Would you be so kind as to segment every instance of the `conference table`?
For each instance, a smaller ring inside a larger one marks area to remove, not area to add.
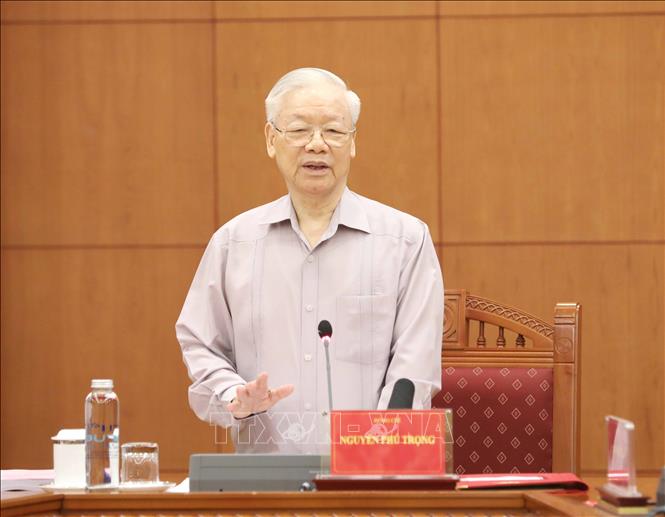
[[[460,490],[438,491],[326,491],[304,492],[235,492],[163,493],[133,492],[89,493],[83,492],[56,493],[38,492],[34,493],[2,492],[1,509],[2,517],[27,516],[63,516],[74,517],[109,515],[131,517],[156,517],[164,515],[175,515],[197,517],[228,516],[331,516],[342,517],[359,516],[543,516],[609,516],[593,507],[593,501],[598,499],[596,488],[604,483],[604,477],[584,477],[590,488],[588,492],[556,490],[494,490],[472,491]],[[638,488],[646,495],[654,498],[659,477],[655,474],[638,477]]]
[[[326,491],[304,492],[146,493],[36,493],[28,495],[17,493],[3,493],[1,505],[3,517],[25,516],[29,515],[58,516],[119,515],[129,517],[148,517],[166,515],[177,515],[202,517],[221,516],[264,516],[268,515],[289,516],[462,516],[554,515],[599,516],[598,512],[589,503],[588,492],[525,490],[466,491],[451,490],[447,491]]]

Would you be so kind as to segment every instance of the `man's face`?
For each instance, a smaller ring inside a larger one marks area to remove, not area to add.
[[[265,128],[266,143],[268,155],[275,160],[278,168],[286,181],[289,191],[314,198],[324,197],[342,190],[346,184],[351,160],[355,155],[355,142],[351,134],[346,143],[338,147],[328,145],[319,130],[327,130],[348,132],[353,129],[351,114],[342,89],[324,83],[313,87],[297,89],[288,93],[282,97],[280,110],[274,122],[275,127],[283,131],[290,131],[316,128],[313,137],[306,144],[294,146],[268,122]]]

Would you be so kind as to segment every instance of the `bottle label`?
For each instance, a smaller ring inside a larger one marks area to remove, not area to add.
[[[110,425],[94,423],[89,423],[86,427],[86,462],[87,482],[88,486],[113,485],[115,486],[119,484],[119,426],[111,424]]]

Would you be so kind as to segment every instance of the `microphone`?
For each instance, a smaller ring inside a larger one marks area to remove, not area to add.
[[[321,340],[325,350],[326,362],[329,405],[329,411],[332,411],[333,404],[332,399],[332,386],[329,353],[329,345],[333,331],[330,322],[326,320],[321,320],[318,325],[318,334]]]
[[[401,378],[395,382],[391,397],[387,407],[388,410],[395,409],[412,409],[415,392],[415,386],[412,381],[406,378]]]

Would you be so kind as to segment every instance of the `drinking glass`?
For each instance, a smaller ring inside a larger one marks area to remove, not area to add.
[[[121,448],[122,467],[121,470],[121,483],[159,483],[159,448],[157,443],[147,442],[132,442],[123,444]]]

